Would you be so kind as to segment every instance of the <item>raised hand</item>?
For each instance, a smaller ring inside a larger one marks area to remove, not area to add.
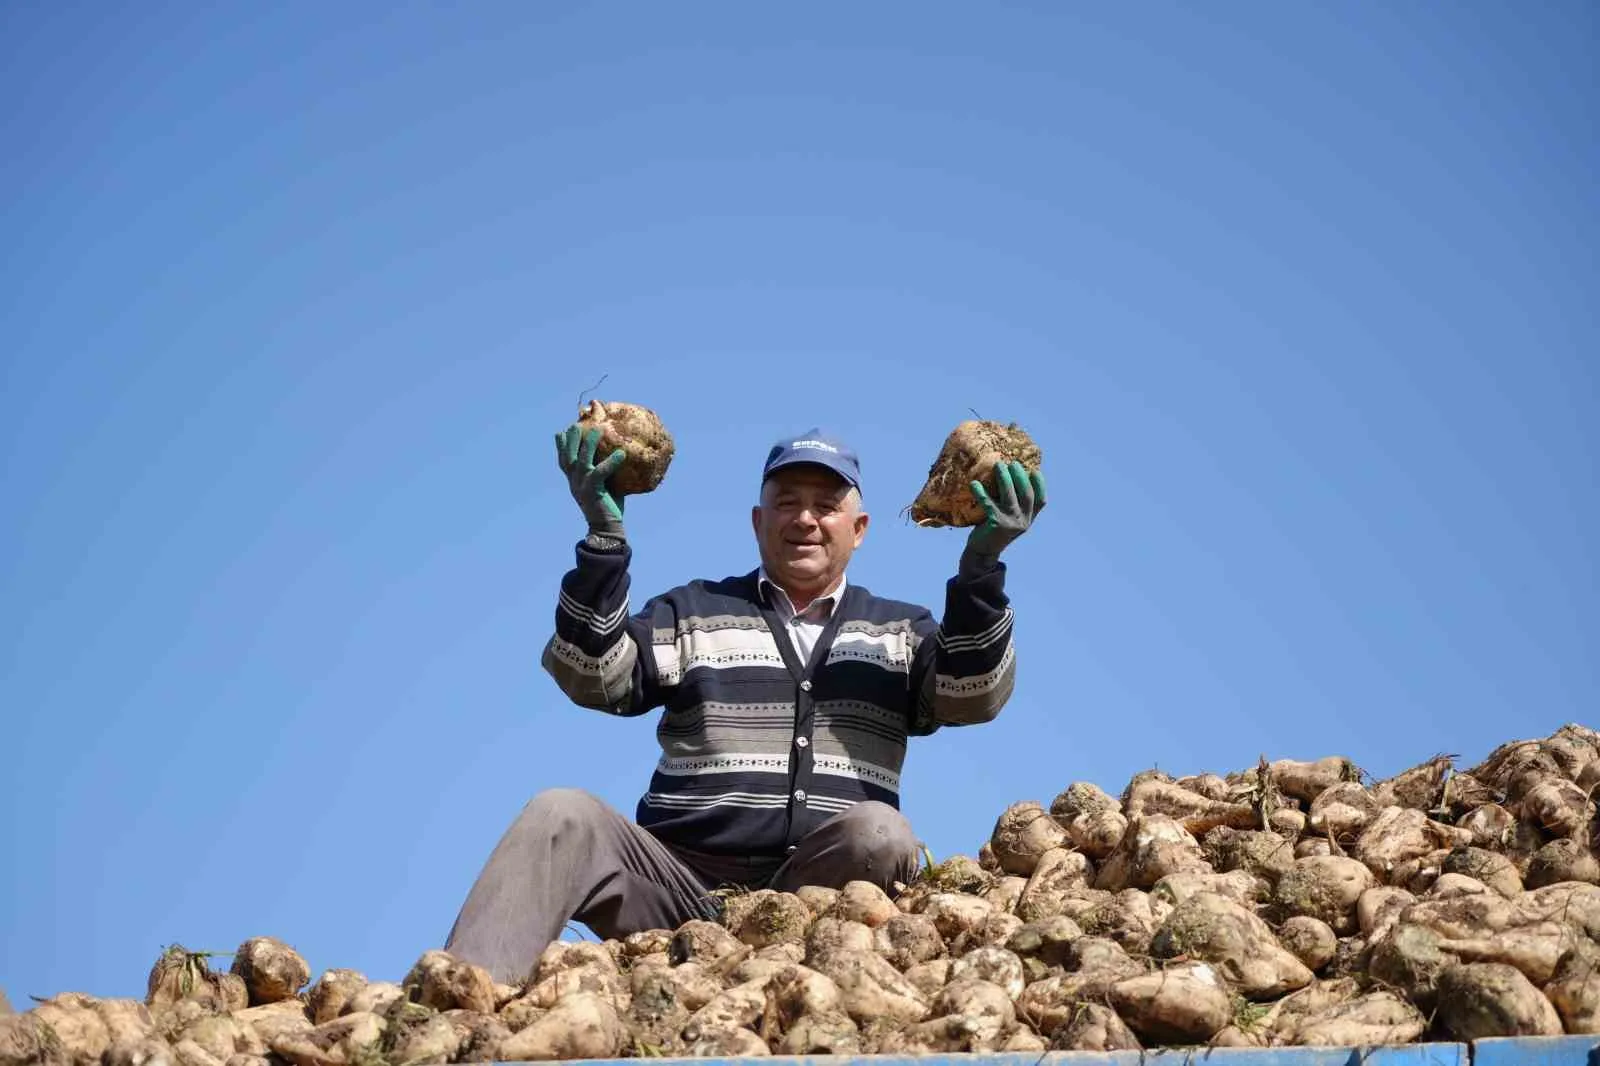
[[[585,432],[575,423],[555,436],[559,466],[567,478],[572,496],[582,511],[591,533],[625,540],[623,517],[623,497],[610,491],[608,481],[625,459],[626,453],[618,448],[597,465],[594,461],[594,454],[602,432],[597,427]]]
[[[996,492],[993,499],[979,480],[970,482],[972,491],[985,513],[985,520],[974,528],[968,539],[967,552],[976,558],[993,561],[1011,543],[1026,532],[1045,504],[1045,486],[1042,473],[1030,474],[1021,463],[1001,461],[994,466]]]

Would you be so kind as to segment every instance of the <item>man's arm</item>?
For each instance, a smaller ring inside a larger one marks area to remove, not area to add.
[[[1004,590],[1005,567],[998,563],[982,573],[960,572],[947,583],[944,615],[941,623],[926,614],[913,625],[920,640],[912,666],[912,684],[915,703],[911,733],[925,736],[946,725],[967,725],[990,721],[996,717],[1013,692],[1015,657],[1012,635],[1013,614]]]
[[[970,486],[986,512],[986,520],[973,530],[964,548],[956,575],[947,583],[944,616],[937,624],[927,615],[913,624],[920,640],[912,666],[911,684],[915,702],[911,725],[913,734],[926,735],[945,725],[968,725],[995,719],[1013,692],[1015,673],[1013,614],[1005,589],[1006,566],[999,558],[1005,547],[1027,530],[1044,505],[1043,475],[1029,475],[1019,463],[996,465],[997,498],[992,500],[978,481]]]
[[[576,547],[576,565],[563,576],[555,614],[555,630],[540,658],[543,667],[565,694],[579,706],[622,716],[638,716],[665,702],[677,677],[668,676],[664,685],[660,667],[663,656],[675,653],[675,647],[655,650],[652,638],[656,632],[674,633],[673,610],[664,599],[651,600],[639,614],[629,617],[629,561],[632,553],[626,544],[601,550],[586,540]]]
[[[588,523],[589,533],[576,547],[576,565],[562,577],[555,618],[555,631],[543,650],[540,663],[562,691],[579,706],[623,716],[640,715],[664,702],[676,678],[674,669],[663,686],[661,663],[675,652],[675,646],[655,648],[652,641],[658,632],[669,645],[675,632],[674,612],[664,599],[653,599],[636,617],[628,615],[631,553],[623,523],[623,498],[610,492],[607,482],[626,456],[619,449],[597,465],[593,456],[600,434],[597,429],[583,435],[576,424],[556,436],[558,462]]]

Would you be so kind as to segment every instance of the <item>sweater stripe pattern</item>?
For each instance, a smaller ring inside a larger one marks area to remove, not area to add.
[[[637,614],[629,614],[631,546],[597,548],[580,541],[575,566],[563,576],[555,612],[555,631],[542,652],[542,667],[577,705],[624,718],[663,709],[655,732],[662,752],[634,819],[661,838],[706,853],[779,857],[828,819],[866,799],[899,807],[899,782],[910,737],[994,719],[1011,695],[1016,667],[1004,564],[949,579],[942,621],[920,606],[877,596],[853,582],[847,585],[808,661],[803,663],[753,573],[719,580],[697,580],[652,597]]]

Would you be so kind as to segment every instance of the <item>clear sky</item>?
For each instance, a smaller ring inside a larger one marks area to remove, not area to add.
[[[470,881],[505,826],[540,788],[583,786],[630,813],[654,761],[653,718],[614,721],[567,705],[537,663],[582,521],[554,464],[552,440],[587,389],[656,407],[680,444],[665,485],[628,506],[636,600],[693,577],[744,573],[756,564],[747,513],[768,442],[822,421],[857,443],[874,523],[850,576],[872,590],[938,607],[964,533],[919,529],[902,519],[947,431],[972,413],[1023,425],[1043,446],[1052,504],[1008,556],[1020,659],[1017,694],[997,722],[913,744],[903,806],[936,855],[974,854],[1005,805],[1090,779],[1115,792],[1139,768],[1228,771],[1268,758],[1346,754],[1379,777],[1443,751],[1475,761],[1496,743],[1596,717],[1596,9],[1589,3],[877,4],[96,4],[26,0],[0,10],[0,221],[0,746],[0,984],[15,1001],[66,990],[136,996],[164,943],[228,952],[253,934],[284,937],[319,971],[345,965],[390,980],[444,937]]]

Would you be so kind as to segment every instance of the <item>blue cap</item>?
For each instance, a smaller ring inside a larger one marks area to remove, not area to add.
[[[785,438],[775,443],[770,450],[763,468],[762,481],[778,469],[795,464],[817,464],[834,471],[859,490],[861,486],[860,464],[857,454],[841,440],[818,429],[814,428],[792,438]]]

